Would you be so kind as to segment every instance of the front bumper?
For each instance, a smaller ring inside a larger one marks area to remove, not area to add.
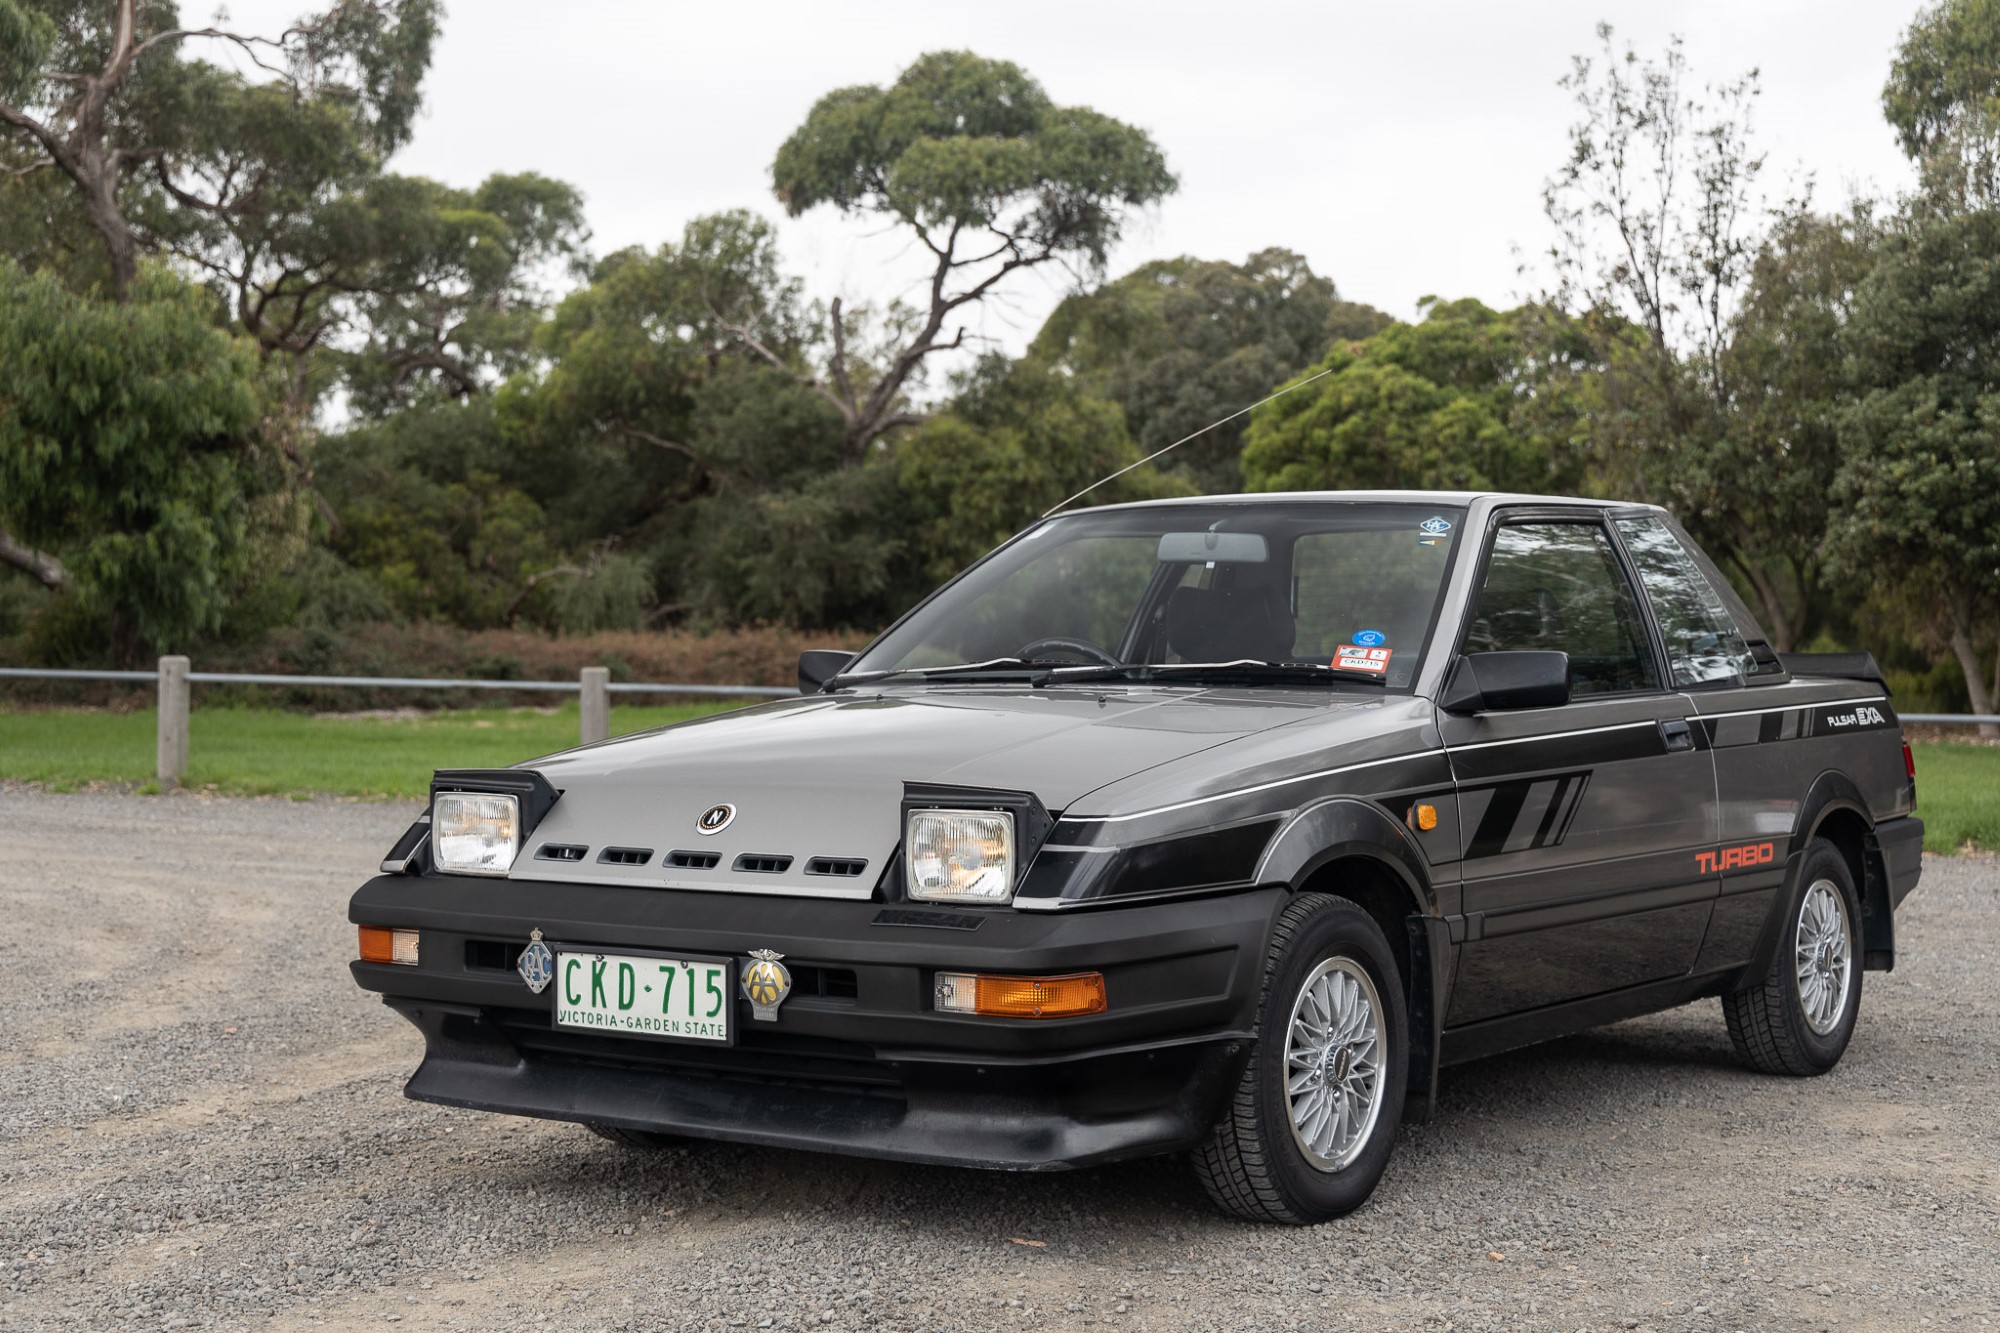
[[[1120,908],[1041,914],[552,884],[385,876],[365,884],[349,905],[353,922],[421,931],[421,965],[352,963],[356,982],[379,993],[425,1035],[426,1058],[405,1089],[410,1097],[452,1105],[775,1146],[1001,1169],[1054,1169],[1188,1147],[1204,1138],[1248,1053],[1265,948],[1283,890],[1270,889]],[[773,1022],[754,1021],[741,995],[732,996],[735,1044],[727,1048],[555,1029],[550,991],[536,997],[510,968],[533,928],[565,945],[743,956],[756,947],[782,952],[796,984]],[[1051,1021],[940,1014],[930,1006],[936,970],[1039,974],[1096,969],[1106,976],[1106,1012]]]

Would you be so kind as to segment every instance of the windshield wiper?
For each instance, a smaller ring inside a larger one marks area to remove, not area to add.
[[[1053,664],[1014,657],[1003,657],[980,662],[925,668],[897,668],[850,674],[837,674],[822,685],[822,692],[852,686],[874,683],[894,678],[910,677],[928,679],[974,676],[991,673],[1047,672]]]
[[[1387,687],[1384,675],[1339,671],[1325,665],[1303,662],[1279,662],[1243,659],[1229,662],[1153,664],[1135,663],[1114,666],[1085,666],[1051,669],[1040,683],[1063,684],[1110,680],[1150,681],[1183,678],[1216,678],[1256,682],[1352,683],[1382,688]]]

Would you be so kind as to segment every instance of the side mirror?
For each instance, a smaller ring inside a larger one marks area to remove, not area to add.
[[[799,693],[808,695],[818,692],[825,682],[841,672],[857,658],[857,654],[840,650],[816,649],[803,651],[799,659],[797,677]]]
[[[1568,654],[1560,651],[1507,651],[1470,654],[1460,657],[1449,674],[1438,704],[1446,713],[1459,714],[1562,706],[1570,702],[1570,674]]]

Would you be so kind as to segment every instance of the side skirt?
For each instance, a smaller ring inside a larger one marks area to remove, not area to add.
[[[1448,1065],[1466,1062],[1641,1015],[1671,1008],[1699,998],[1722,994],[1742,970],[1737,968],[1651,983],[1518,1014],[1448,1029],[1443,1033],[1441,1063]]]

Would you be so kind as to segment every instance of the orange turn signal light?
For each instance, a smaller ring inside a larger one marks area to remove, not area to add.
[[[1437,811],[1435,805],[1419,803],[1413,807],[1413,821],[1416,828],[1422,831],[1430,831],[1436,829],[1438,820]]]
[[[362,926],[359,929],[359,951],[361,960],[367,962],[415,965],[419,962],[419,931]]]
[[[1041,977],[940,973],[935,978],[934,999],[936,1009],[943,1012],[1027,1018],[1053,1018],[1103,1012],[1107,1008],[1103,974],[1091,972]]]

